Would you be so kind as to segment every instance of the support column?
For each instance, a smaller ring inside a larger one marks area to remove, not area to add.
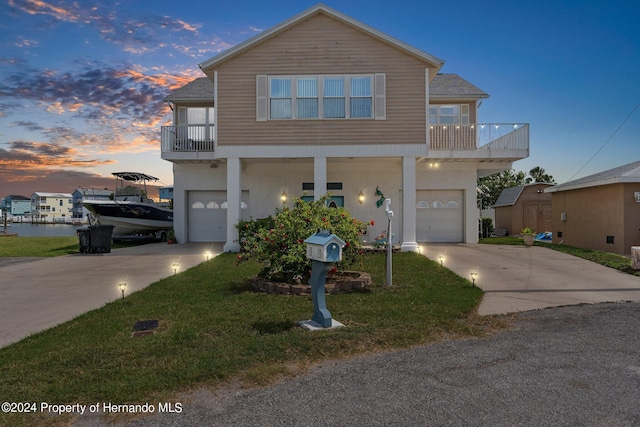
[[[314,157],[314,200],[318,200],[325,195],[327,186],[327,172],[326,157]]]
[[[240,218],[241,200],[241,167],[239,158],[227,158],[227,202],[228,206],[227,211],[227,240],[223,248],[224,252],[239,252],[240,248],[238,241],[238,234],[236,226]]]
[[[402,237],[401,250],[404,252],[418,252],[419,250],[416,240],[416,157],[403,157],[402,170]]]

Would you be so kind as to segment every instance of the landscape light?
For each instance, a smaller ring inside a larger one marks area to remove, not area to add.
[[[475,286],[475,280],[477,279],[478,275],[478,273],[476,272],[471,272],[470,275],[472,279],[472,285]]]
[[[441,254],[438,258],[440,262],[442,268],[443,265],[443,261],[444,263],[445,257],[442,255]]]
[[[127,287],[127,283],[123,282],[122,282],[118,284],[118,286],[122,294],[122,299],[124,299],[126,287]]]
[[[175,276],[177,273],[178,267],[179,269],[179,264],[177,263],[173,263],[172,266],[174,273]]]

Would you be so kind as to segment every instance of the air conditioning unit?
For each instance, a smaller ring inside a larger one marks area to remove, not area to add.
[[[635,201],[638,203],[640,203],[640,192],[635,192]]]

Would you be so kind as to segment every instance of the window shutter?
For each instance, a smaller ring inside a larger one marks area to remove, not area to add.
[[[266,121],[268,116],[268,80],[267,75],[256,75],[256,121]]]
[[[382,73],[376,73],[375,76],[375,86],[374,90],[375,98],[375,120],[386,120],[386,74]]]

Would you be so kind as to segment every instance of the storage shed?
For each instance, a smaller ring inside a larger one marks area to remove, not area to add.
[[[551,212],[552,212],[551,200],[551,195],[545,192],[546,188],[553,186],[553,184],[545,183],[534,183],[526,185],[513,187],[504,189],[493,206],[495,213],[495,228],[506,229],[508,234],[520,234],[523,228],[528,227],[532,228],[537,232],[544,232],[552,230]]]

